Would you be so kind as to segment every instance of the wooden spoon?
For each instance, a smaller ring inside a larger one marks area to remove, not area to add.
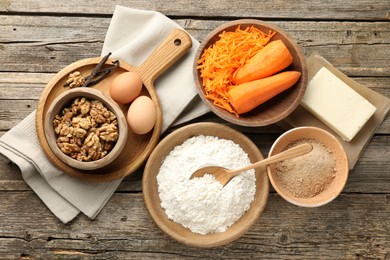
[[[277,162],[298,157],[311,152],[313,148],[311,144],[307,143],[305,144],[299,145],[270,157],[239,169],[231,170],[218,166],[209,166],[203,167],[197,170],[191,175],[190,179],[196,177],[201,177],[206,173],[214,175],[215,179],[221,183],[223,187],[234,177],[240,173],[244,171]]]

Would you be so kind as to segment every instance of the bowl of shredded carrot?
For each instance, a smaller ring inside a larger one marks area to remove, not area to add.
[[[242,19],[228,22],[218,27],[208,34],[199,47],[194,59],[194,77],[197,90],[201,98],[216,115],[227,121],[238,125],[255,127],[269,125],[282,120],[297,108],[306,89],[307,81],[307,68],[306,61],[299,46],[288,34],[276,26],[259,20],[251,19]]]

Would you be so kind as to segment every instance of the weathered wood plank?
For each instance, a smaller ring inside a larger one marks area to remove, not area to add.
[[[6,131],[10,129],[25,118],[29,114],[36,108],[38,103],[38,99],[28,99],[0,99],[0,130]],[[389,114],[375,132],[378,133],[386,134],[390,133],[390,114]],[[249,128],[245,127],[238,127],[239,130],[245,132],[266,132],[270,129],[274,132],[274,127]],[[211,112],[205,116],[199,119],[192,121],[195,122],[200,120],[205,121],[210,121],[222,123],[226,123],[225,121],[219,118],[213,114]],[[33,90],[31,91],[38,95],[38,98],[40,93],[39,90]]]
[[[0,125],[0,130],[7,130],[14,126],[22,120],[36,108],[39,100],[28,99],[30,100],[0,100],[0,122],[2,122]]]
[[[144,205],[142,195],[142,168],[133,175],[126,178],[95,220],[91,220],[81,215],[67,225],[62,224],[46,207],[22,179],[18,167],[0,156],[0,259],[30,258],[45,259],[143,259],[147,258],[168,259],[319,259],[390,259],[390,196],[390,116],[388,116],[366,148],[355,168],[351,173],[343,193],[333,202],[323,207],[311,209],[296,207],[286,202],[272,190],[265,212],[247,234],[235,242],[215,249],[201,250],[182,245],[170,239],[150,219]],[[99,55],[110,20],[116,4],[142,9],[160,11],[181,25],[191,34],[201,41],[208,32],[226,21],[244,17],[261,19],[274,23],[289,33],[302,48],[305,56],[316,50],[338,68],[361,83],[390,98],[390,4],[389,0],[323,1],[284,1],[280,0],[262,1],[221,0],[215,1],[156,1],[134,0],[106,1],[2,0],[0,4],[0,114],[0,137],[9,129],[20,121],[35,108],[42,89],[56,72],[74,61]],[[265,156],[273,142],[284,130],[275,125],[261,128],[233,127],[247,134],[258,146]],[[212,121],[230,125],[211,113],[191,122]]]
[[[19,16],[1,15],[0,26],[0,39],[1,43],[24,42],[54,44],[58,42],[90,42],[103,41],[108,27],[110,23],[111,18],[99,17],[66,17],[38,16]],[[268,22],[278,26],[292,35],[297,42],[315,46],[321,44],[386,44],[390,43],[390,34],[388,22],[370,22],[326,21],[315,22],[309,21],[287,21],[273,20]],[[199,20],[191,18],[183,19],[178,19],[174,18],[173,20],[184,28],[192,35],[200,41],[212,30],[226,22],[225,20]]]
[[[375,135],[362,154],[356,166],[350,173],[348,181],[343,193],[361,193],[363,194],[388,193],[390,189],[390,161],[387,159],[390,158],[390,137],[387,135]],[[9,162],[4,156],[0,155],[0,191],[29,190],[28,186],[23,182],[21,176],[19,168],[15,165]],[[125,178],[119,187],[117,192],[140,192],[142,189],[142,174],[143,168],[141,167],[138,171],[127,178]],[[249,136],[259,148],[263,155],[267,155],[272,144],[280,134],[249,134]]]
[[[258,17],[296,19],[328,19],[365,20],[369,19],[380,20],[390,20],[389,10],[390,6],[389,1],[383,0],[375,0],[371,1],[361,0],[352,1],[347,4],[342,1],[305,1],[293,0],[288,2],[279,0],[265,1],[253,0],[255,1],[239,1],[229,0],[207,1],[198,1],[190,2],[183,0],[169,1],[150,1],[124,0],[112,2],[100,0],[91,2],[73,0],[60,2],[53,0],[40,1],[38,0],[30,0],[26,1],[18,0],[9,0],[0,2],[0,12],[25,13],[42,13],[80,15],[88,14],[109,15],[113,13],[114,9],[117,4],[138,9],[153,10],[161,12],[169,16],[192,16],[196,17],[203,16],[208,17],[212,16],[223,17]]]
[[[110,18],[96,17],[87,17],[37,16],[1,15],[0,26],[0,43],[15,42],[25,42],[36,43],[43,42],[48,45],[57,43],[58,42],[64,42],[103,41],[111,19]]]
[[[85,42],[77,43],[70,43],[58,43],[51,45],[49,49],[40,44],[36,45],[32,45],[28,43],[18,44],[3,44],[1,47],[0,59],[4,61],[1,66],[0,70],[6,72],[20,71],[29,72],[48,72],[53,73],[78,60],[99,56],[102,47],[102,43],[89,43]],[[323,56],[332,64],[343,72],[350,76],[390,76],[389,60],[390,46],[381,44],[375,45],[360,45],[337,45],[307,46],[303,47],[302,51],[305,56],[309,56],[311,53],[316,52]],[[131,64],[136,66],[138,64]]]
[[[342,195],[328,205],[312,209],[298,207],[291,205],[276,194],[271,194],[264,213],[256,223],[243,237],[232,243],[218,248],[201,250],[182,245],[171,239],[160,230],[149,217],[144,205],[142,195],[137,193],[114,194],[97,218],[92,222],[82,215],[67,225],[62,224],[49,212],[38,198],[32,192],[0,192],[0,200],[2,204],[0,211],[0,257],[9,259],[24,256],[34,258],[96,257],[100,259],[119,258],[129,258],[133,259],[151,257],[174,259],[181,258],[191,259],[208,258],[231,259],[239,257],[245,259],[265,258],[283,259],[295,256],[311,259],[317,258],[336,259],[367,258],[385,259],[390,256],[390,241],[389,234],[390,220],[387,216],[390,212],[388,195],[358,195],[354,194]],[[354,241],[351,245],[344,241]]]
[[[0,131],[7,131],[24,119],[28,115],[35,109],[38,103],[38,99],[29,99],[9,100],[5,99],[0,101]],[[275,125],[257,128],[252,128],[236,126],[228,123],[210,112],[202,117],[195,119],[187,123],[204,122],[215,122],[229,125],[244,133],[280,133],[281,129]],[[389,113],[380,126],[377,128],[376,133],[379,134],[390,134],[390,115]],[[35,91],[39,95],[39,91]],[[175,127],[171,129],[178,128]]]
[[[12,100],[3,99],[5,100],[0,100],[0,130],[5,131],[10,129],[21,121],[34,110],[37,106],[39,100],[33,99],[34,100],[28,99]],[[281,132],[280,128],[273,126],[256,128],[240,127],[230,125],[243,132],[250,133],[258,133]],[[382,123],[378,128],[375,133],[380,134],[390,134],[390,114],[388,114]],[[219,118],[215,114],[209,113],[203,117],[194,120],[190,122],[207,121],[211,121],[220,123],[227,124],[225,121]]]
[[[4,15],[0,21],[0,50],[0,58],[4,61],[0,66],[0,71],[55,72],[77,60],[100,55],[100,52],[109,23],[109,18],[75,17],[57,17],[41,16],[37,17],[9,16]],[[354,76],[390,76],[390,69],[388,65],[390,61],[390,37],[389,22],[363,22],[359,23],[345,22],[312,22],[306,21],[296,22],[272,21],[290,34],[302,48],[306,56],[316,50],[337,67],[349,75]],[[202,40],[206,34],[225,21],[210,21],[187,19],[177,19],[176,21],[197,39]]]
[[[39,99],[41,92],[46,85],[55,74],[56,73],[42,73],[8,72],[0,72],[0,100],[5,99],[13,100],[26,99]],[[390,77],[352,77],[351,78],[363,85],[374,90],[379,93],[385,96],[390,98]]]

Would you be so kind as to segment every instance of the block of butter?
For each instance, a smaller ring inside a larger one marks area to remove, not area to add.
[[[301,105],[313,114],[334,131],[344,140],[348,142],[352,140],[359,131],[376,111],[376,107],[351,88],[326,68],[322,67],[309,82],[306,91],[302,100]]]

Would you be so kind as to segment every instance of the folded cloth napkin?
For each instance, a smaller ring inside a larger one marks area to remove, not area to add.
[[[47,158],[40,147],[36,134],[35,125],[35,110],[21,122],[0,138],[0,152],[16,164],[20,169],[24,180],[55,215],[64,223],[69,222],[81,212],[92,219],[96,217],[119,185],[121,180],[103,183],[86,182],[71,177],[58,170]],[[104,44],[102,52],[103,56],[111,51],[114,57],[121,59],[134,66],[141,64],[148,56],[172,30],[181,27],[165,16],[157,12],[137,10],[117,6],[113,15]],[[155,86],[160,99],[163,112],[163,132],[174,123],[183,123],[209,111],[199,99],[196,94],[192,76],[192,64],[196,49],[199,43],[193,38],[193,46],[189,53],[155,82]]]
[[[35,128],[35,110],[21,122],[5,134],[0,139],[0,153],[6,156],[12,161],[19,166],[23,178],[26,182],[48,207],[62,222],[66,223],[74,218],[80,211],[92,219],[97,215],[116,189],[120,183],[120,180],[104,183],[100,183],[86,182],[70,177],[59,170],[49,162],[39,144]]]
[[[166,37],[170,34],[173,29],[184,29],[167,17],[160,13],[152,11],[142,11],[121,6],[117,6],[114,13],[108,30],[106,36],[101,55],[103,56],[110,52],[112,53],[111,57],[121,59],[134,66],[140,66],[146,59]],[[192,42],[192,48],[177,62],[157,79],[154,85],[160,100],[163,117],[162,132],[174,123],[181,123],[189,120],[208,112],[208,109],[200,99],[196,91],[192,73],[192,68],[195,54],[199,46],[199,42],[191,36]],[[185,108],[187,108],[181,117],[179,117]]]

